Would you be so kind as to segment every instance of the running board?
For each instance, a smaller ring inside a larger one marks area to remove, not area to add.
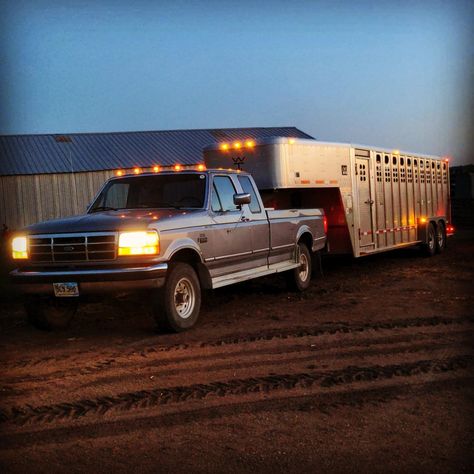
[[[212,289],[214,289],[225,286],[268,275],[283,272],[297,268],[301,265],[292,261],[290,262],[283,262],[274,264],[267,266],[267,265],[248,270],[238,272],[223,276],[217,277],[212,279]]]

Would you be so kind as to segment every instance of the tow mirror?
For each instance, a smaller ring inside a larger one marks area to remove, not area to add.
[[[240,206],[244,204],[250,204],[251,200],[251,195],[248,193],[243,193],[241,194],[234,194],[233,199],[233,201],[236,206]]]

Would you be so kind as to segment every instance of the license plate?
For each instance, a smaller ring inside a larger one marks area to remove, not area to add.
[[[53,283],[54,293],[56,297],[75,297],[79,296],[79,290],[78,283],[74,282],[65,282],[63,283]]]

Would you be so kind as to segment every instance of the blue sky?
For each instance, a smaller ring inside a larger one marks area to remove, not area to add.
[[[399,1],[232,1],[62,0],[0,0],[2,10],[0,29],[1,51],[0,134],[55,133],[294,125],[321,140],[354,142],[452,156],[455,164],[474,162],[472,133],[473,121],[473,46],[474,2],[425,0]]]

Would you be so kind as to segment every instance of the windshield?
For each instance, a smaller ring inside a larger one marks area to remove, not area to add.
[[[202,174],[169,174],[123,178],[110,181],[97,198],[89,212],[94,212],[106,210],[149,208],[203,208],[206,188],[206,176]]]

